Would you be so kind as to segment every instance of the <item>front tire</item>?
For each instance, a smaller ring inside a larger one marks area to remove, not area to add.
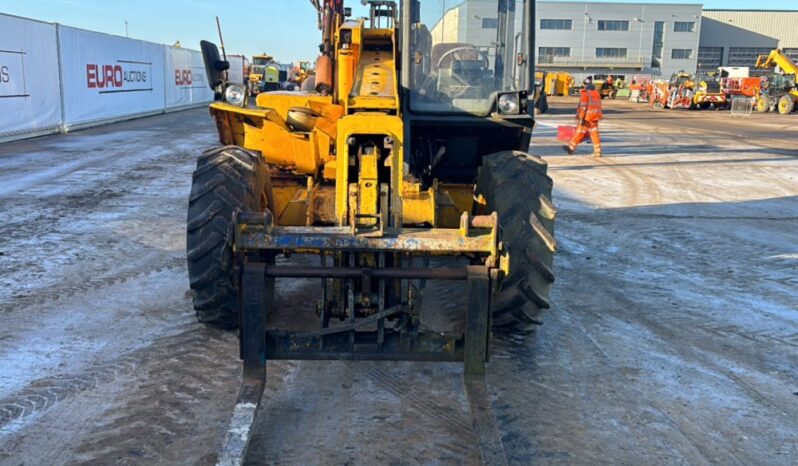
[[[261,156],[236,146],[224,146],[205,151],[199,158],[193,176],[187,219],[187,255],[190,286],[193,293],[193,303],[197,318],[200,322],[227,329],[238,326],[238,293],[232,253],[233,215],[234,211],[261,212],[266,209],[269,195],[268,173]]]
[[[550,307],[549,295],[554,279],[552,268],[556,242],[554,238],[554,220],[557,212],[551,201],[552,181],[547,175],[547,163],[540,158],[520,151],[507,151],[484,156],[476,190],[485,197],[489,211],[494,211],[498,213],[502,241],[510,256],[510,273],[503,281],[499,291],[492,301],[492,315],[494,328],[515,332],[529,332],[541,324],[543,311]]]
[[[783,115],[786,115],[792,113],[795,107],[795,102],[790,95],[784,95],[779,99],[778,106],[778,112]]]

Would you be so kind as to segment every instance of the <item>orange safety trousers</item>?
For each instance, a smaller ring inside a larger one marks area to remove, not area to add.
[[[592,141],[594,150],[594,155],[601,156],[601,144],[598,126],[598,121],[588,121],[582,120],[577,127],[576,131],[569,144],[569,150],[574,151],[577,145],[583,141],[588,133]]]

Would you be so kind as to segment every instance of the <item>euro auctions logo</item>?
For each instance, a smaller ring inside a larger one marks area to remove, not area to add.
[[[192,82],[193,82],[191,70],[181,69],[175,69],[175,84],[178,86],[191,86]]]
[[[25,78],[25,62],[26,52],[22,51],[10,51],[0,50],[0,98],[21,98],[30,97],[27,84]]]
[[[148,62],[117,60],[115,64],[86,64],[87,89],[97,89],[99,94],[149,91],[153,90],[151,81],[152,75],[152,64]]]
[[[175,86],[182,88],[200,88],[204,87],[204,68],[192,68],[188,69],[174,69],[175,81]]]

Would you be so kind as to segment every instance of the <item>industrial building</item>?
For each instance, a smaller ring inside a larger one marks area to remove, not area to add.
[[[798,62],[798,11],[750,10],[714,10],[704,9],[702,15],[702,21],[697,65],[700,70],[710,70],[722,66],[743,66],[752,67],[755,63],[758,55],[767,53],[776,48],[781,48],[793,61]]]
[[[697,62],[697,54],[701,25],[701,4],[638,4],[563,2],[539,2],[537,9],[537,41],[538,67],[545,70],[564,70],[576,75],[595,74],[610,74],[631,75],[644,73],[667,77],[680,70],[695,70]]]
[[[536,5],[536,56],[538,69],[553,71],[568,71],[579,79],[586,75],[605,74],[622,75],[628,79],[636,74],[645,74],[664,79],[681,70],[692,72],[713,70],[720,66],[753,66],[758,55],[779,47],[794,59],[798,59],[798,11],[720,10],[704,10],[701,3],[677,4],[645,3],[561,2],[541,1]],[[495,37],[497,25],[495,0],[465,0],[447,9],[431,30],[434,42],[456,42],[488,45]]]

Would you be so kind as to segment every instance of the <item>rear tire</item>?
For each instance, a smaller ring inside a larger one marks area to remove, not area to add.
[[[778,112],[783,115],[790,114],[794,110],[795,106],[795,102],[790,95],[784,95],[779,99],[778,106]]]
[[[234,271],[232,251],[233,215],[234,211],[261,212],[266,209],[268,198],[268,173],[261,156],[236,146],[224,146],[205,151],[199,158],[193,176],[187,219],[187,253],[190,287],[193,293],[193,303],[198,321],[218,327],[229,329],[237,326],[239,309],[237,283]]]
[[[552,268],[556,242],[554,238],[554,220],[557,212],[551,201],[552,181],[547,175],[547,163],[540,158],[520,151],[507,151],[484,156],[476,190],[484,196],[489,211],[494,211],[498,213],[503,245],[510,255],[510,273],[503,281],[499,291],[492,301],[493,324],[496,329],[518,332],[529,332],[541,324],[543,311],[550,307],[549,295],[554,279]]]

